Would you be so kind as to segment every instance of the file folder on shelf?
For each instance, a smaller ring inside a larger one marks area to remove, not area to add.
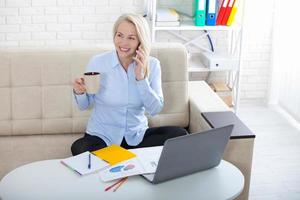
[[[235,2],[235,0],[229,0],[228,6],[227,6],[223,17],[221,23],[221,25],[226,25],[230,14],[232,10],[232,8]]]
[[[207,10],[206,21],[206,25],[211,26],[212,26],[216,25],[216,21],[217,5],[217,0],[207,0]]]
[[[227,22],[227,26],[231,26],[233,22],[235,19],[236,12],[237,12],[240,0],[235,0],[235,2],[232,9]]]
[[[225,14],[225,12],[229,2],[229,0],[223,0],[220,7],[217,18],[216,24],[218,25],[222,25],[222,20]]]
[[[196,26],[205,26],[206,10],[206,0],[195,0],[195,16],[194,21]]]

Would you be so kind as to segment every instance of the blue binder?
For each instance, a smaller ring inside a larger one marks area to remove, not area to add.
[[[218,4],[216,3],[219,1],[215,0],[207,0],[206,13],[206,25],[210,26],[214,26],[216,25],[217,13],[218,10],[217,7]]]

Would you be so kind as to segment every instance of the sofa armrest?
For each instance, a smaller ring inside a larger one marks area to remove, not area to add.
[[[205,130],[211,129],[211,126],[209,125],[201,114],[201,113],[205,112],[209,112],[230,111],[230,109],[214,91],[203,81],[194,81],[189,83],[189,109],[190,116],[189,129],[189,133],[194,133],[199,132]],[[228,144],[225,150],[223,159],[228,161],[232,163],[241,170],[245,178],[245,183],[244,188],[242,192],[237,198],[239,200],[248,200],[250,181],[251,176],[252,158],[253,152],[254,138],[246,138],[244,139],[231,139]]]
[[[190,133],[198,132],[202,130],[207,130],[211,128],[209,125],[201,115],[201,113],[206,112],[229,111],[230,111],[230,109],[223,101],[208,85],[205,81],[191,81],[193,82],[189,82],[189,111],[190,115],[189,130]]]

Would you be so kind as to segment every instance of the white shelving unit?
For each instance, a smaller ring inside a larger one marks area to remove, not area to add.
[[[241,59],[241,50],[242,30],[242,26],[237,25],[227,26],[195,26],[192,20],[185,21],[181,21],[180,26],[169,26],[171,27],[163,26],[156,26],[156,18],[157,0],[148,0],[146,2],[147,18],[149,22],[151,31],[151,36],[152,42],[156,42],[156,31],[166,31],[171,34],[181,39],[185,46],[192,45],[204,51],[212,51],[196,42],[200,39],[207,36],[212,31],[224,32],[224,31],[228,33],[228,45],[227,53],[234,56],[238,59],[239,63],[238,68],[233,70],[227,69],[211,70],[200,63],[190,61],[189,72],[194,72],[207,73],[209,77],[211,72],[222,71],[228,71],[227,83],[232,89],[233,102],[234,106],[233,107],[234,111],[237,111],[239,95],[239,79]],[[187,38],[181,34],[177,33],[179,31],[199,31],[199,35],[192,39]],[[203,32],[207,30],[207,33]]]

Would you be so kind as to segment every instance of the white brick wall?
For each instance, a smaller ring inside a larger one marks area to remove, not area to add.
[[[83,45],[100,44],[104,42],[111,43],[111,34],[113,23],[121,13],[128,12],[135,12],[142,13],[144,6],[144,0],[126,0],[122,1],[116,0],[112,1],[108,0],[0,0],[0,48],[12,47],[49,46]]]
[[[0,16],[0,24],[5,24],[6,23],[5,18],[4,16]]]
[[[82,6],[83,4],[83,0],[57,0],[57,6],[68,6],[66,7],[71,6]],[[101,2],[106,2],[104,1],[98,1]]]
[[[0,48],[13,47],[21,47],[72,46],[79,46],[94,45],[113,42],[111,34],[113,23],[120,14],[126,12],[132,12],[143,13],[145,0],[38,0],[0,0]],[[272,11],[271,7],[273,0],[266,1],[252,0],[246,0],[247,2],[245,13],[245,19],[243,55],[241,77],[241,99],[246,101],[253,100],[266,101],[270,70],[270,50],[272,46],[270,37],[272,28]],[[193,0],[159,0],[158,5],[177,7],[182,11],[192,15],[193,9]],[[217,51],[225,51],[227,43],[226,34],[213,32],[211,34],[216,46]],[[165,32],[159,32],[157,41],[181,42],[183,41]],[[194,31],[180,32],[187,37],[192,37],[198,34]],[[201,79],[205,78],[205,74],[194,74],[193,79]],[[199,41],[209,48],[206,38]],[[221,75],[217,74],[213,78],[218,79],[222,79]],[[191,47],[190,50],[193,51],[197,48]],[[253,13],[254,8],[256,13],[254,18]]]
[[[32,4],[30,4],[34,7],[45,6],[56,6],[56,0],[31,0]],[[12,0],[7,0],[10,1]]]
[[[6,7],[30,7],[31,5],[31,0],[8,0],[10,1],[6,1]]]
[[[8,33],[6,36],[6,40],[13,40],[11,41],[18,40],[30,40],[31,36],[31,34],[29,33],[24,33],[20,32],[22,33]]]
[[[5,16],[18,15],[18,9],[16,8],[8,8],[10,7],[2,8],[4,7],[0,8],[0,15]]]
[[[31,22],[31,16],[7,16],[6,19],[6,24],[30,24]]]
[[[44,10],[46,9],[42,8],[37,8],[33,7],[25,8],[20,7],[19,10],[19,14],[18,12],[14,15],[21,15],[19,16],[27,15],[35,17],[34,16],[44,15]]]
[[[57,38],[57,33],[53,32],[35,32],[33,33],[32,34],[32,40],[56,40]]]
[[[59,17],[55,16],[32,16],[32,23],[35,24],[49,24],[51,23],[56,24],[58,20],[56,19]]]
[[[53,31],[55,32],[66,31],[70,31],[71,29],[71,25],[69,24],[46,24],[46,31],[49,32]]]

